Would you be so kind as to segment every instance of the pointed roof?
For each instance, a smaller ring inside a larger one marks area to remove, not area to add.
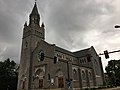
[[[57,46],[55,46],[55,50],[62,53],[72,56],[74,56],[74,54],[72,52],[62,48]]]
[[[88,55],[89,53],[90,48],[86,48],[88,49],[85,49],[74,52],[72,53],[77,57],[82,57]]]
[[[36,3],[36,1],[32,10],[31,15],[39,15]]]

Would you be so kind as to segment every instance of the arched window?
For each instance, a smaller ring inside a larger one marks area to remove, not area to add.
[[[84,59],[85,64],[86,63],[86,59]]]
[[[22,89],[25,89],[25,81],[23,81],[22,84]]]
[[[74,69],[73,72],[73,79],[76,80],[77,80],[77,70]]]
[[[86,76],[85,71],[82,71],[82,80],[86,80]]]
[[[28,42],[26,40],[25,45],[26,49],[28,46]]]
[[[89,80],[92,80],[92,75],[90,71],[89,74]]]
[[[81,63],[81,59],[79,59],[80,64]]]

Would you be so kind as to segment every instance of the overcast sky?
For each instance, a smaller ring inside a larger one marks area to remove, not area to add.
[[[94,46],[98,54],[103,52],[105,50],[112,51],[116,50],[120,50],[120,29],[116,29],[113,27],[117,24],[120,25],[120,0],[38,0],[37,3],[38,8],[41,18],[41,22],[45,23],[46,40],[50,43],[55,43],[56,45],[71,51],[79,50],[83,49],[88,48],[91,46]],[[29,15],[34,5],[34,0],[0,0],[0,60],[4,60],[9,57],[19,63],[20,57],[21,44],[22,36],[23,26],[26,20],[28,23],[29,17]],[[103,66],[105,67],[106,66],[108,61],[112,59],[120,59],[120,53],[113,53],[115,54],[110,54],[110,58],[106,60],[103,55],[102,58]]]

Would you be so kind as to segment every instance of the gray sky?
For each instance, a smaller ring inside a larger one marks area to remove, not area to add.
[[[46,36],[46,40],[50,43],[54,43],[59,46],[72,51],[79,50],[87,48],[91,46],[94,46],[98,54],[103,52],[105,50],[111,51],[120,49],[120,39],[119,32],[120,34],[120,29],[115,29],[113,26],[117,24],[120,25],[120,0],[37,0],[37,4],[41,18],[41,22],[45,22]],[[34,4],[34,0],[0,0],[0,60],[3,60],[9,57],[14,60],[18,61],[19,62],[20,55],[21,45],[23,26],[26,20],[28,22],[29,18],[29,14],[30,14]],[[120,53],[116,53],[114,54],[110,54],[110,59],[106,60],[102,55],[102,60],[104,68],[106,66],[108,61],[112,59],[120,59]]]

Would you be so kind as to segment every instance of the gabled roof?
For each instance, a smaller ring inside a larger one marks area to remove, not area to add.
[[[85,49],[78,51],[72,53],[77,57],[82,57],[87,55],[91,53],[89,53],[90,48],[86,48],[88,49]]]
[[[67,54],[71,56],[74,56],[74,54],[70,51],[64,49],[57,46],[55,46],[55,50],[62,53]]]
[[[91,50],[92,48],[95,52],[97,54],[93,46],[92,46],[89,48],[77,51],[73,52],[67,50],[59,47],[57,46],[55,46],[55,51],[61,52],[62,53],[67,54],[74,57],[85,57],[90,54],[91,54]]]

